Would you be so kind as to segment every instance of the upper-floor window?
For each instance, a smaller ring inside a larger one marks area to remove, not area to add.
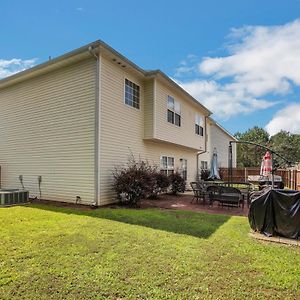
[[[140,87],[136,84],[127,79],[125,79],[125,102],[126,104],[135,108],[138,109],[140,108]]]
[[[168,122],[176,125],[180,127],[181,125],[181,107],[179,102],[175,100],[174,99],[173,97],[169,96],[168,97],[168,105],[167,118]]]
[[[161,155],[160,162],[161,166],[160,167],[161,172],[167,175],[173,174],[174,172],[174,157],[162,156]]]
[[[195,133],[198,135],[203,136],[204,132],[203,127],[203,121],[202,117],[198,114],[196,114],[195,117]]]

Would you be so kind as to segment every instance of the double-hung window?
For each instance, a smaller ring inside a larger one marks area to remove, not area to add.
[[[181,175],[184,180],[187,180],[187,160],[185,159],[180,159],[181,163]]]
[[[195,133],[200,136],[203,136],[204,135],[203,124],[203,118],[198,114],[196,114],[195,117]]]
[[[140,107],[140,87],[136,84],[127,79],[125,79],[125,104],[126,104],[137,109],[141,108]]]
[[[161,155],[160,162],[160,168],[161,172],[167,175],[173,174],[174,172],[174,157],[162,156]]]
[[[208,165],[207,161],[201,161],[201,170],[207,170],[208,169]]]
[[[168,122],[180,127],[181,125],[181,107],[180,103],[170,96],[168,96],[168,103],[167,118]]]

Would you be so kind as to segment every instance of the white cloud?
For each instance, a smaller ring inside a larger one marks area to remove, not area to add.
[[[270,135],[273,135],[283,130],[296,134],[300,134],[300,104],[296,103],[292,104],[291,104],[283,109],[278,111],[274,116],[270,122],[266,125],[266,129]]]
[[[210,58],[205,58],[199,65],[199,69],[203,74],[214,75],[218,78],[233,77],[234,81],[242,85],[246,91],[255,95],[260,96],[271,92],[282,93],[286,93],[289,89],[292,83],[300,86],[300,20],[285,25],[268,27],[256,26],[249,26],[233,30],[232,38],[234,36],[233,44],[229,45],[230,55],[226,57]]]
[[[0,59],[0,79],[3,78],[7,77],[24,70],[30,68],[34,66],[37,60],[38,59],[32,59],[24,60],[16,58],[12,58],[14,59],[8,60]]]
[[[175,74],[174,76],[179,78],[187,75],[188,74],[197,73],[199,59],[196,55],[190,54],[189,54],[186,59],[181,61],[179,65],[180,66],[176,68]]]
[[[275,103],[261,99],[256,99],[252,97],[248,96],[243,93],[238,89],[229,88],[229,86],[220,84],[213,80],[209,81],[201,80],[196,80],[185,83],[178,82],[182,87],[188,91],[197,99],[207,107],[215,114],[222,117],[223,119],[227,119],[232,116],[236,114],[241,113],[247,114],[259,109],[265,109],[274,105]]]
[[[207,57],[196,63],[191,62],[179,67],[185,67],[181,71],[192,72],[196,66],[198,73],[194,79],[186,81],[180,80],[180,84],[221,118],[225,119],[241,113],[248,113],[260,109],[265,109],[280,102],[280,97],[292,92],[294,86],[300,86],[300,19],[280,26],[247,26],[236,29],[232,29],[227,47],[228,55],[220,57]],[[272,95],[276,100],[267,100],[269,95]],[[187,58],[186,62],[190,62]]]

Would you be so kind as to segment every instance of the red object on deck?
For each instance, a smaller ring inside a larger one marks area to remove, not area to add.
[[[264,156],[263,161],[262,175],[264,176],[268,176],[272,171],[272,159],[271,155],[269,151],[268,150]]]

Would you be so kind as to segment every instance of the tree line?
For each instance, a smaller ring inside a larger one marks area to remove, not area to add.
[[[292,134],[286,131],[282,131],[272,136],[269,135],[267,131],[262,128],[256,126],[243,133],[238,132],[233,135],[240,141],[245,141],[254,142],[259,144],[270,148],[290,161],[293,165],[300,162],[300,134]],[[237,144],[237,163],[238,167],[259,167],[266,150],[256,146],[244,144]],[[273,156],[275,168],[286,167],[287,163],[276,155]]]

